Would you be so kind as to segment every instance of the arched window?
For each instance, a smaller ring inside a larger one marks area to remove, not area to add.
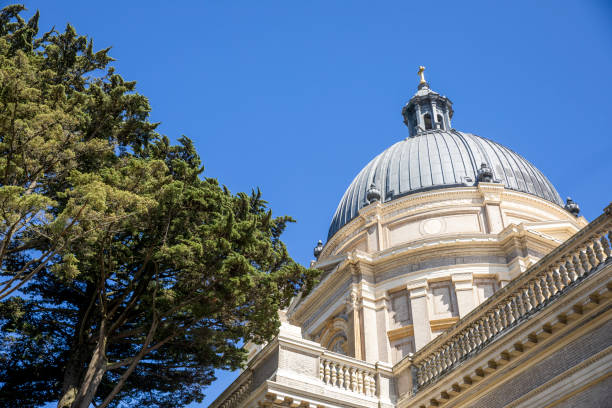
[[[432,129],[432,119],[430,114],[428,113],[427,112],[424,116],[424,119],[425,129],[428,130]]]
[[[437,121],[439,125],[440,130],[441,129],[444,129],[444,123],[442,115],[439,115],[438,113],[437,117]]]

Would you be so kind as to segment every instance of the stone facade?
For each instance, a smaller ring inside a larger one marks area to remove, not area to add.
[[[359,174],[343,198],[332,222],[328,243],[317,246],[312,266],[323,271],[321,281],[308,295],[296,297],[288,309],[280,312],[282,324],[278,337],[264,347],[250,347],[249,365],[235,382],[210,406],[216,408],[291,407],[538,407],[609,406],[612,326],[610,322],[612,302],[612,205],[591,224],[577,214],[577,207],[563,207],[557,192],[542,174],[514,152],[473,136],[474,148],[450,155],[435,176],[429,161],[433,153],[429,152],[427,165],[394,163],[392,154],[378,156],[390,163],[380,163],[378,157]],[[452,103],[423,85],[403,111],[412,138],[439,140],[465,137],[450,127]],[[375,185],[380,170],[393,168],[427,168],[438,184],[426,189],[409,187],[404,195],[394,195],[388,185],[411,178],[388,170],[387,182]],[[507,158],[487,159],[469,181],[458,184],[452,181],[462,177],[455,167],[496,152]],[[426,112],[440,112],[440,118],[422,128]]]
[[[352,296],[344,304],[344,314],[325,328],[332,332],[350,332],[366,343],[350,342],[353,353],[331,351],[317,342],[305,338],[306,330],[291,319],[307,299],[297,299],[290,310],[281,312],[282,325],[278,338],[253,354],[246,370],[211,406],[216,407],[441,407],[577,407],[581,406],[606,407],[609,400],[610,368],[612,361],[610,310],[612,306],[612,205],[602,215],[503,286],[473,291],[470,300],[475,307],[463,314],[459,292],[466,287],[479,287],[481,281],[461,275],[447,285],[443,279],[430,282],[426,278],[399,291],[387,293],[381,301]],[[384,354],[385,348],[371,349],[368,337],[387,338],[389,344],[404,344],[403,339],[414,336],[425,326],[434,338],[420,348],[417,342],[406,345],[409,355]],[[455,295],[458,316],[444,309],[444,318],[431,319],[433,313],[419,309],[452,304]],[[367,361],[374,352],[390,360]],[[389,319],[391,329],[377,325],[381,318]],[[483,302],[480,296],[487,293],[488,297]],[[323,335],[328,341],[334,335]]]

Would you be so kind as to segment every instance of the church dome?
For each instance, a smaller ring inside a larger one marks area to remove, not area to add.
[[[559,205],[564,206],[561,198],[552,184],[539,170],[523,157],[508,148],[488,139],[473,134],[456,131],[449,125],[453,114],[452,103],[447,98],[429,90],[429,85],[422,79],[419,90],[403,109],[404,120],[410,131],[411,136],[393,145],[377,156],[361,170],[345,192],[335,212],[329,230],[328,239],[347,223],[357,216],[360,209],[374,201],[386,202],[413,193],[435,189],[475,185],[480,181],[500,183],[509,189],[534,195]]]

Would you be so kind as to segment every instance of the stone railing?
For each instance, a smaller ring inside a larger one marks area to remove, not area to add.
[[[367,363],[349,358],[333,353],[327,351],[320,357],[319,374],[320,380],[326,385],[364,395],[369,397],[373,397],[377,395],[376,373],[376,367]]]
[[[412,391],[415,393],[433,383],[498,337],[544,307],[571,287],[577,284],[603,264],[612,262],[611,252],[612,230],[612,205],[609,205],[603,214],[522,274],[497,292],[446,332],[432,341],[412,357]]]

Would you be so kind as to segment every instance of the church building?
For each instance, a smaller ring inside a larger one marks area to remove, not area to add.
[[[315,246],[313,267],[323,271],[319,284],[309,293],[295,299],[287,310],[280,311],[282,324],[278,338],[263,346],[251,346],[248,365],[234,382],[210,406],[214,408],[294,407],[325,408],[348,407],[412,408],[433,407],[612,407],[612,311],[612,204],[590,223],[579,215],[579,206],[569,198],[564,202],[546,176],[522,156],[492,140],[452,128],[453,105],[450,99],[430,89],[420,66],[418,90],[401,111],[409,134],[372,159],[348,186],[331,221],[327,242]]]

